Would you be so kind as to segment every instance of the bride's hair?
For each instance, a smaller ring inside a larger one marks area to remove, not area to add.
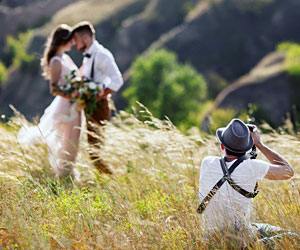
[[[65,24],[60,24],[53,30],[51,34],[48,38],[46,43],[46,47],[44,51],[43,57],[41,60],[41,66],[43,71],[42,75],[47,79],[51,78],[50,77],[50,71],[49,66],[51,58],[54,57],[58,50],[60,46],[67,44],[72,38],[72,31],[71,27]]]

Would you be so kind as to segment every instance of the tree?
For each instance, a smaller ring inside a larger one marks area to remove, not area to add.
[[[17,38],[15,38],[9,35],[6,40],[5,53],[4,61],[7,66],[13,65],[14,68],[20,68],[23,70],[29,69],[37,66],[33,63],[36,59],[34,55],[27,52],[27,48],[31,40],[33,33],[33,31],[29,30],[28,31],[24,33],[20,33]]]
[[[152,113],[155,116],[162,119],[167,115],[172,121],[176,125],[188,127],[194,125],[198,125],[197,114],[202,103],[206,97],[207,88],[204,78],[191,66],[186,64],[184,65],[179,64],[175,54],[163,49],[151,52],[147,57],[138,57],[130,69],[130,85],[123,93],[124,97],[128,100],[129,104],[135,106],[136,101],[143,103]]]
[[[300,78],[300,60],[299,62],[300,56],[300,44],[289,42],[283,42],[278,45],[277,48],[278,51],[284,51],[286,52],[285,63],[285,69],[289,75],[293,77],[299,82]]]

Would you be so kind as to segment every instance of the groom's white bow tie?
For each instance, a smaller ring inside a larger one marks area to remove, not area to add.
[[[91,56],[91,54],[84,52],[83,53],[83,57],[85,57],[90,58]]]

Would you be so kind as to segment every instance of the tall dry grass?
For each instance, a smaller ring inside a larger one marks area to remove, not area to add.
[[[7,125],[0,127],[0,240],[0,246],[4,249],[238,249],[233,240],[226,240],[222,238],[212,242],[204,242],[200,216],[196,212],[198,201],[197,195],[200,161],[207,155],[219,155],[220,153],[215,137],[203,134],[201,138],[199,130],[190,131],[191,136],[185,136],[168,121],[160,121],[144,111],[148,118],[147,122],[141,122],[135,116],[122,112],[108,122],[105,132],[105,143],[98,155],[114,170],[114,176],[98,175],[88,157],[89,147],[84,137],[81,143],[80,152],[75,166],[81,174],[81,181],[76,183],[69,180],[59,180],[53,175],[48,162],[47,149],[45,145],[20,145],[15,137],[20,122],[27,122],[20,118],[15,118]],[[292,164],[296,172],[295,177],[288,181],[279,181],[275,182],[265,181],[260,185],[261,192],[253,204],[252,221],[265,222],[295,231],[300,232],[299,180],[300,160],[299,138],[286,134],[278,134],[275,130],[263,135],[263,140],[270,146],[284,155]],[[299,241],[284,241],[275,247],[281,249],[299,249]],[[263,245],[255,243],[252,249],[266,249]],[[263,158],[260,153],[258,158]]]

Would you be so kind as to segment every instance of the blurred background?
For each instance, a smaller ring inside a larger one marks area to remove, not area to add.
[[[256,124],[267,122],[274,128],[288,124],[294,130],[299,129],[300,113],[300,30],[300,0],[129,0],[0,0],[0,112],[3,122],[14,114],[9,106],[10,103],[30,120],[40,116],[53,99],[49,92],[49,84],[41,75],[40,61],[47,37],[57,24],[64,23],[73,25],[82,20],[89,20],[94,24],[96,31],[96,39],[112,52],[123,75],[125,83],[121,90],[113,96],[117,110],[131,110],[137,101],[141,102],[158,118],[169,117],[174,124],[184,131],[194,126],[207,130],[213,130],[217,127],[226,125],[234,116]],[[81,65],[82,55],[73,48],[70,54],[79,67]]]

